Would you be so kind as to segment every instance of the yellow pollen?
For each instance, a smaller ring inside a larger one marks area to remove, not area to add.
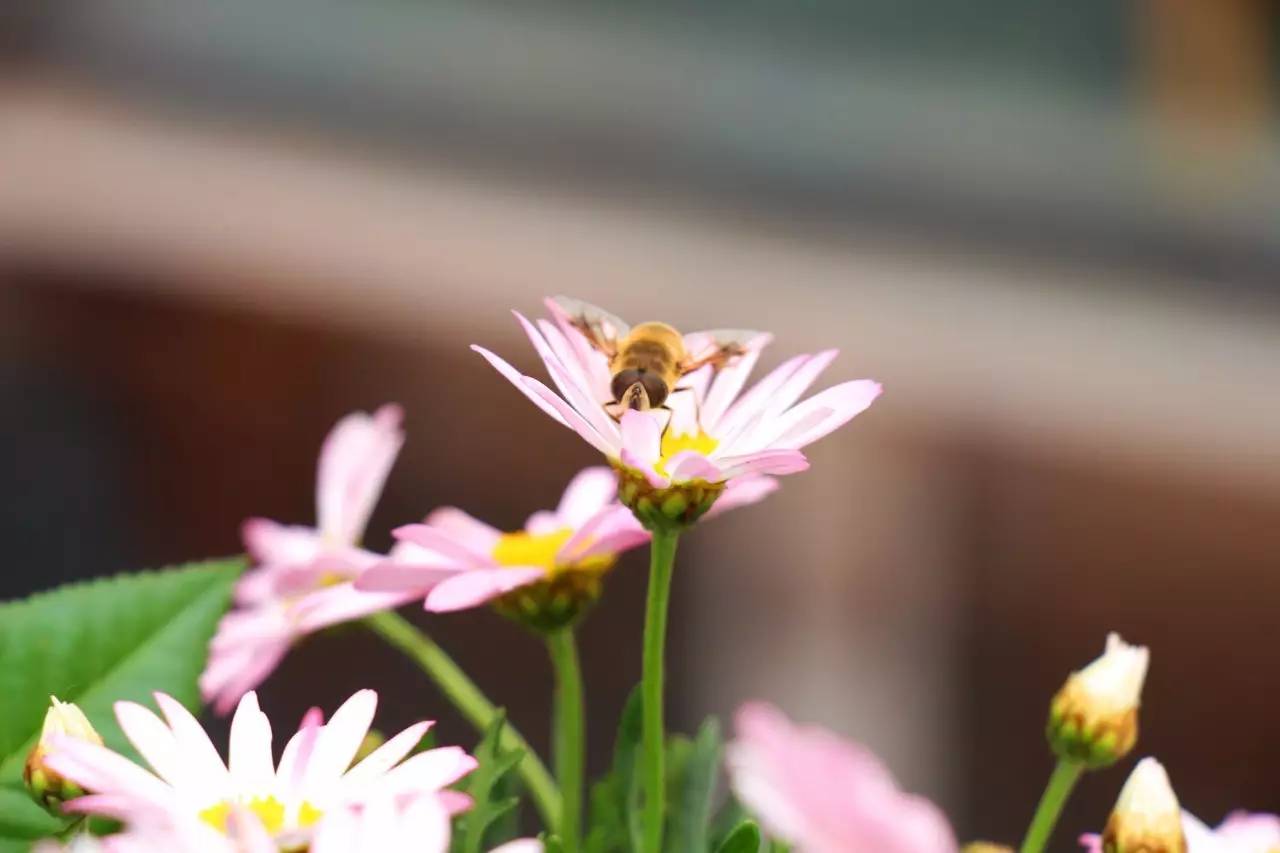
[[[502,534],[492,552],[492,557],[500,566],[519,567],[539,567],[546,570],[548,579],[554,578],[566,571],[599,573],[612,567],[617,556],[609,554],[595,556],[572,564],[557,563],[557,557],[561,549],[573,535],[574,531],[567,527],[550,533],[534,534],[523,531]],[[584,548],[590,542],[583,542]]]
[[[677,454],[684,451],[694,451],[704,456],[708,456],[718,447],[719,441],[701,430],[696,434],[687,433],[676,435],[669,429],[662,438],[660,451],[661,455],[654,469],[663,476],[668,476],[665,465]]]
[[[550,533],[534,534],[522,531],[502,534],[492,553],[493,558],[500,566],[529,566],[545,568],[550,575],[556,571],[556,559],[559,551],[573,534],[573,530],[567,527]]]
[[[308,828],[317,822],[323,814],[321,810],[314,807],[308,802],[304,801],[300,808],[298,818],[298,825],[302,828]]]
[[[276,835],[284,828],[285,807],[273,796],[264,798],[254,797],[243,806],[258,817],[269,834]],[[198,817],[219,832],[225,835],[227,831],[227,825],[233,804],[222,801],[199,812]],[[299,814],[299,824],[304,827],[312,825],[319,817],[321,812],[304,801]]]

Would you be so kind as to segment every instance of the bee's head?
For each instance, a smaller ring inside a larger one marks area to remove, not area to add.
[[[635,368],[625,368],[613,376],[611,388],[615,400],[620,402],[624,400],[632,386],[639,384],[644,390],[649,407],[657,407],[664,403],[669,393],[669,388],[661,376],[654,372]],[[631,395],[633,408],[640,408],[641,395]]]

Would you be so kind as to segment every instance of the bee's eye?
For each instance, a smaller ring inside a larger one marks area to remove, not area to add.
[[[667,397],[669,392],[667,385],[658,374],[646,372],[639,378],[648,396],[650,406],[655,407],[662,405]]]

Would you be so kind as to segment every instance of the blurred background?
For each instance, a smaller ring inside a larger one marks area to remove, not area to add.
[[[537,312],[542,295],[569,292],[633,320],[663,319],[684,327],[760,327],[778,334],[765,368],[796,352],[841,346],[830,382],[871,375],[888,391],[868,414],[811,449],[812,467],[764,504],[703,525],[682,544],[672,620],[670,716],[679,729],[757,696],[870,744],[908,787],[939,800],[964,838],[1019,839],[1050,768],[1041,733],[1049,698],[1067,674],[1099,653],[1108,629],[1154,648],[1139,750],[1163,758],[1185,805],[1213,824],[1233,807],[1280,811],[1276,620],[1280,601],[1280,198],[1280,7],[1266,0],[1047,0],[562,3],[330,2],[323,0],[10,0],[0,12],[0,522],[7,558],[0,594],[10,598],[76,578],[235,552],[245,515],[310,522],[315,454],[326,430],[342,413],[396,399],[407,407],[409,440],[371,525],[370,546],[389,546],[389,529],[446,502],[511,528],[556,499],[572,471],[596,455],[522,399],[466,346],[480,341],[533,372],[536,359],[506,309]],[[305,643],[264,689],[264,706],[282,722],[369,685],[384,691],[383,728],[441,715],[446,742],[473,737],[407,663],[351,628]],[[583,630],[594,770],[606,765],[618,709],[638,676],[645,556],[629,556]],[[430,619],[428,626],[529,733],[546,731],[549,675],[539,643],[490,613]],[[1125,772],[1091,775],[1065,816],[1055,849],[1102,823]]]

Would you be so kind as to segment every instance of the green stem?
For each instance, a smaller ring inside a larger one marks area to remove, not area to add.
[[[585,731],[583,685],[573,627],[565,627],[549,635],[548,646],[556,676],[554,735],[555,769],[562,797],[560,836],[564,853],[577,853],[580,841],[584,771]]]
[[[497,709],[454,661],[430,638],[394,611],[384,611],[365,618],[365,624],[389,643],[413,659],[468,721],[480,732],[486,731],[497,714]],[[546,768],[526,741],[509,721],[501,728],[500,745],[505,751],[520,750],[525,754],[519,765],[519,771],[543,819],[552,831],[558,831],[561,811],[561,796]]]
[[[1020,849],[1020,853],[1041,853],[1048,841],[1065,804],[1084,769],[1081,763],[1061,758],[1054,768]]]
[[[643,720],[642,737],[643,831],[643,853],[660,853],[662,846],[665,790],[664,767],[664,729],[663,716],[665,639],[668,607],[678,532],[658,530],[653,532],[651,547],[651,561],[644,638],[642,669],[642,700]]]

